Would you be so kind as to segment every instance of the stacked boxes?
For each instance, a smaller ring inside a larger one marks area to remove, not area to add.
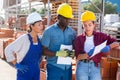
[[[11,29],[1,28],[0,31],[0,58],[5,58],[4,55],[4,50],[7,45],[12,42],[11,39],[12,37],[13,39],[14,32],[15,31]]]
[[[5,32],[0,32],[0,38],[2,38],[6,37]]]
[[[0,39],[0,58],[5,59],[4,49],[12,42],[16,39],[13,38],[4,38]]]
[[[78,0],[68,0],[68,4],[72,7],[73,11],[74,18],[71,19],[69,25],[77,31],[78,23]],[[52,3],[52,15],[55,15],[53,17],[56,22],[57,19],[57,9],[59,6],[61,4],[65,2],[65,0],[61,0],[63,1],[57,1]]]
[[[107,58],[102,58],[101,64],[101,68],[102,80],[116,80],[116,76],[117,68],[117,61],[107,61]]]
[[[55,1],[57,2],[53,2],[52,5],[52,15],[54,16],[52,16],[56,22],[57,20],[57,10],[59,6],[59,5],[63,3],[62,1]]]
[[[8,38],[13,37],[14,32],[15,31],[11,29],[1,28],[0,32],[1,30],[0,34],[0,38]]]
[[[19,17],[18,20],[17,19],[14,25],[14,29],[15,28],[18,30],[26,31],[27,29],[26,21],[26,17]]]
[[[26,17],[20,17],[20,21],[22,29],[25,30],[27,29],[25,29],[26,23]]]
[[[112,57],[112,58],[120,60],[120,47],[113,49],[110,51],[110,57]]]

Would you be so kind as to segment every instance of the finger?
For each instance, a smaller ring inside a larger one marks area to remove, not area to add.
[[[27,68],[29,67],[25,65],[22,67]]]
[[[28,68],[25,68],[21,71],[24,73],[28,71]]]
[[[28,71],[29,70],[24,69],[26,70],[23,70],[24,73]]]
[[[21,73],[24,74],[24,72],[25,71],[21,70]]]
[[[29,70],[29,67],[27,66],[23,69],[28,70]]]

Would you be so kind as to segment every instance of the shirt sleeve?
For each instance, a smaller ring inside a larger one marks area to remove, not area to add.
[[[49,47],[50,41],[50,32],[51,31],[47,30],[43,33],[43,36],[41,40],[42,46]]]
[[[79,55],[80,51],[80,44],[81,46],[79,39],[79,38],[78,36],[75,40],[74,49],[75,47],[75,56],[77,57]]]
[[[74,31],[73,36],[73,49],[75,49],[75,41],[77,33]]]
[[[108,44],[110,44],[114,42],[116,42],[118,41],[114,38],[110,38],[112,37],[108,36]]]
[[[106,35],[107,45],[108,45],[114,42],[118,42],[117,41],[116,39],[111,37],[110,35],[104,34],[105,37]]]
[[[22,36],[20,37],[10,44],[5,48],[5,55],[8,62],[10,62],[14,60],[15,60],[15,58],[14,54],[20,51],[23,45],[25,40],[26,40],[26,37],[24,36]]]

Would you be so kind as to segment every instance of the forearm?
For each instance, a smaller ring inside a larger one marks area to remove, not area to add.
[[[43,48],[43,55],[51,57],[55,56],[55,53],[49,50],[48,48],[44,47]]]
[[[17,62],[17,58],[16,60],[17,56],[16,58],[16,53],[14,53],[15,60],[11,61],[11,62],[14,66]]]

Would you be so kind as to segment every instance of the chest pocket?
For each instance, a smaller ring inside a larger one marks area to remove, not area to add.
[[[56,45],[60,44],[62,41],[62,36],[58,35],[54,35],[56,34],[52,35],[51,40],[52,43]]]
[[[71,45],[73,41],[74,37],[73,34],[69,33],[64,34],[63,35],[61,34],[53,34],[51,38],[51,42],[55,45],[66,44],[67,45]]]

